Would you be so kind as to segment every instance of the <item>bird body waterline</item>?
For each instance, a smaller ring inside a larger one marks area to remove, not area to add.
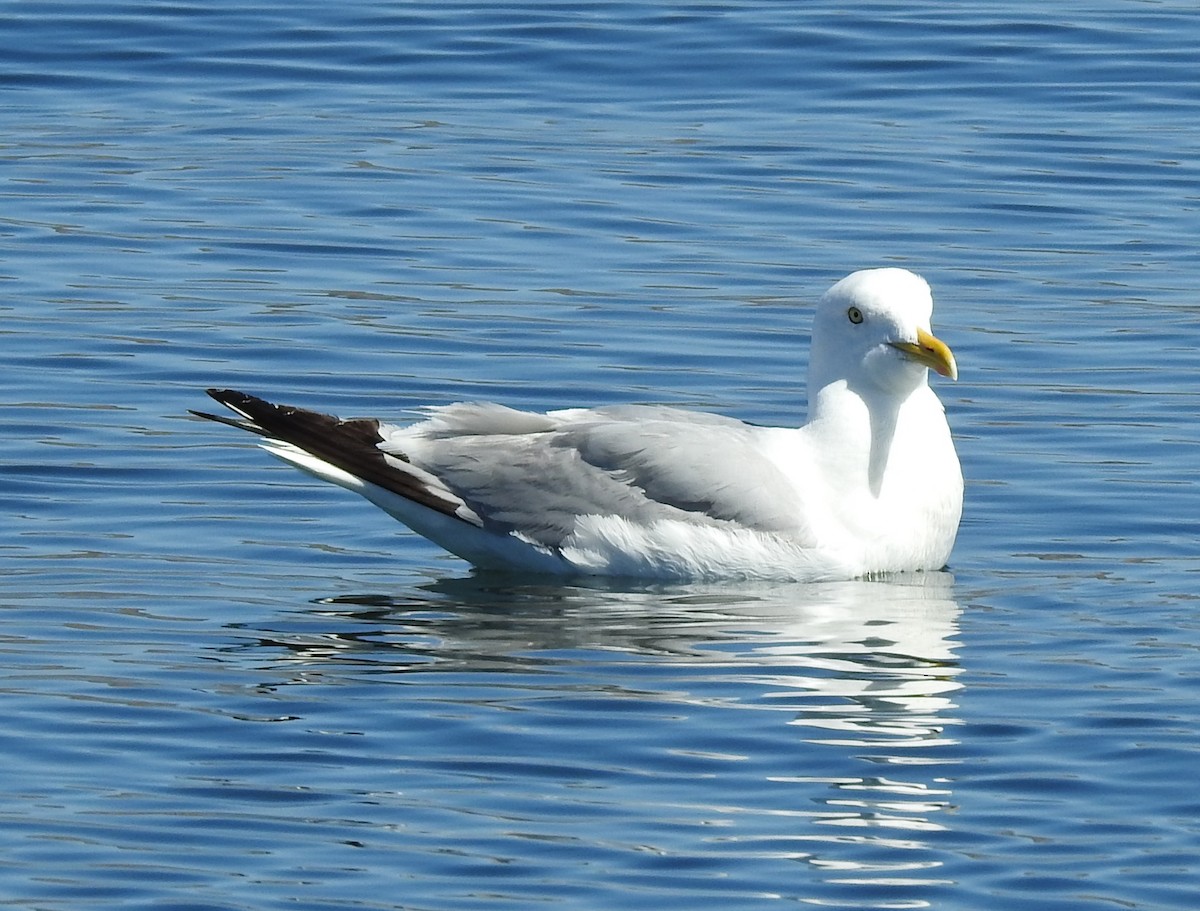
[[[599,575],[670,579],[762,578],[807,581],[842,579],[944,567],[954,543],[962,508],[962,474],[942,406],[927,381],[929,368],[954,379],[958,370],[951,351],[930,332],[932,298],[925,280],[903,269],[856,271],[823,295],[814,319],[809,367],[809,419],[799,428],[760,427],[717,415],[660,406],[629,405],[532,413],[484,402],[428,408],[424,420],[406,426],[373,419],[344,420],[307,410],[282,406],[233,390],[209,390],[209,395],[240,415],[240,419],[195,412],[203,417],[255,432],[270,453],[316,477],[360,494],[413,530],[479,567],[560,575]]]

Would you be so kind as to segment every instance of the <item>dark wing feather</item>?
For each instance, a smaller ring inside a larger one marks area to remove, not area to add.
[[[377,419],[340,419],[334,416],[299,408],[275,404],[239,391],[223,389],[207,389],[209,396],[247,420],[239,420],[198,411],[190,412],[197,416],[291,444],[365,481],[444,514],[458,518],[456,511],[462,504],[430,489],[419,476],[403,469],[407,458],[400,454],[386,454],[377,447],[382,440]]]

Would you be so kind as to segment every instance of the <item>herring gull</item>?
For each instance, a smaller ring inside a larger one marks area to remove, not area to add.
[[[838,580],[944,567],[954,543],[961,514],[964,481],[942,404],[928,384],[928,369],[956,380],[957,366],[949,347],[931,334],[932,296],[927,282],[907,269],[883,268],[855,272],[833,285],[815,308],[808,368],[808,420],[798,428],[762,427],[713,414],[653,405],[624,405],[530,413],[491,403],[462,403],[426,409],[424,419],[407,426],[364,417],[350,420],[272,403],[238,391],[213,389],[207,393],[241,418],[192,413],[258,434],[266,451],[318,478],[358,493],[421,535],[481,568],[560,575],[599,575],[665,579]]]

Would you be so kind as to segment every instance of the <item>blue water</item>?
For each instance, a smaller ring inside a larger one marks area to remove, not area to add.
[[[1103,0],[1069,7],[1027,3],[678,3],[430,4],[51,1],[0,6],[0,339],[3,343],[0,475],[0,904],[29,909],[243,909],[696,908],[1195,909],[1200,898],[1200,558],[1198,554],[1200,267],[1200,22],[1191,3]],[[811,301],[845,272],[886,263],[915,268],[935,286],[935,329],[957,352],[962,380],[940,383],[968,480],[965,520],[949,572],[901,581],[816,586],[590,587],[478,576],[356,500],[278,465],[228,430],[188,419],[207,385],[228,385],[341,414],[401,415],[417,405],[483,398],[532,409],[622,401],[679,403],[767,423],[799,423]]]

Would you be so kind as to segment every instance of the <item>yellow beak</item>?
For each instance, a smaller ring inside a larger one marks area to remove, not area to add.
[[[955,358],[948,346],[928,332],[922,329],[917,329],[917,343],[903,342],[890,342],[891,346],[899,350],[917,362],[953,380],[957,380],[958,373]]]

